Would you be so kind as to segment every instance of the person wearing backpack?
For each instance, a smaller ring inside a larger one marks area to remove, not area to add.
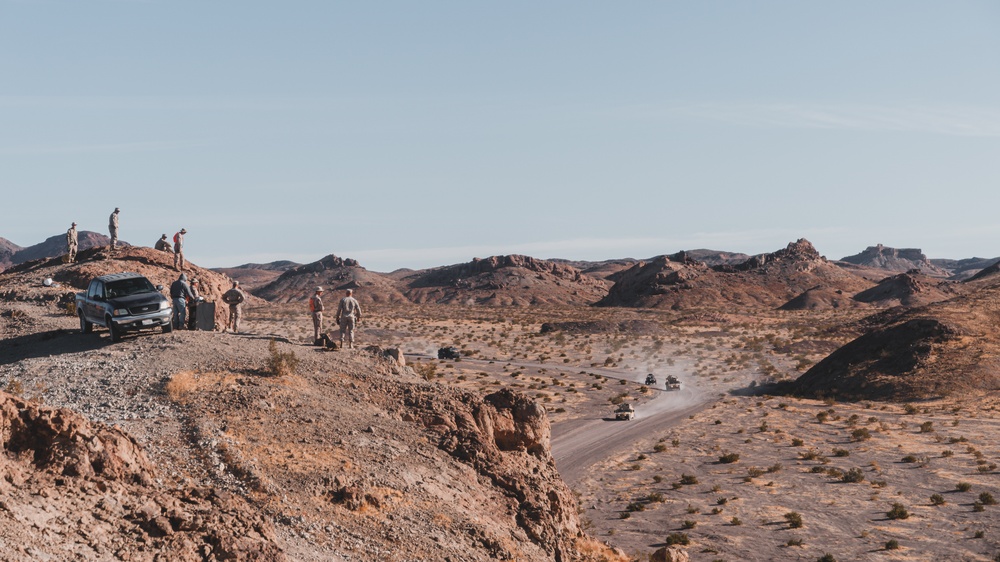
[[[179,232],[175,233],[173,240],[174,242],[174,269],[179,271],[183,269],[185,265],[185,261],[183,251],[183,243],[184,235],[187,232],[185,228],[181,228]]]
[[[222,296],[222,301],[229,305],[229,319],[226,326],[227,331],[231,326],[234,333],[239,333],[239,328],[241,317],[241,305],[246,300],[246,296],[239,287],[239,282],[234,280],[231,289],[225,292]]]

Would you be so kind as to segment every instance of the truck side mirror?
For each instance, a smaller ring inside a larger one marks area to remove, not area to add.
[[[161,291],[165,290],[164,289],[164,286],[161,284],[159,284],[155,286],[156,290]]]

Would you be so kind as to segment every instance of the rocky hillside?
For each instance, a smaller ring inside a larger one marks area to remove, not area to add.
[[[240,282],[246,290],[253,291],[264,286],[278,278],[284,272],[300,266],[301,264],[286,260],[261,264],[250,263],[228,268],[213,268],[213,270]]]
[[[909,307],[920,306],[948,299],[957,294],[954,285],[948,282],[942,282],[939,277],[932,277],[921,274],[917,269],[912,271],[888,277],[879,282],[876,286],[857,293],[853,298],[857,301],[882,306],[905,306]]]
[[[881,315],[873,318],[874,323],[865,334],[837,350],[801,376],[795,383],[796,393],[812,396],[831,396],[854,399],[883,399],[905,401],[944,396],[972,395],[1000,391],[1000,338],[996,326],[1000,313],[1000,278],[992,277],[981,281],[965,294],[900,313]]]
[[[878,243],[876,246],[870,246],[860,253],[842,258],[841,261],[888,271],[896,273],[904,273],[915,269],[924,275],[940,277],[948,277],[950,272],[933,264],[921,250],[913,248],[905,249],[890,248]]]
[[[648,262],[641,262],[616,276],[616,283],[598,305],[684,309],[698,306],[723,307],[734,305],[756,307],[779,307],[808,290],[819,287],[852,295],[856,292],[870,287],[871,283],[829,262],[818,253],[809,241],[801,239],[776,252],[754,256],[736,265],[719,265],[711,267],[683,252],[669,256],[661,256]]]
[[[314,293],[317,286],[323,287],[328,299],[338,299],[342,290],[355,289],[354,296],[362,303],[391,303],[408,302],[396,282],[379,273],[370,272],[353,259],[341,258],[331,254],[315,262],[294,267],[283,272],[274,281],[252,291],[254,294],[272,302],[284,303],[295,302],[306,302]]]
[[[584,274],[572,266],[520,255],[506,255],[472,260],[471,262],[416,272],[402,279],[407,297],[417,303],[479,304],[521,306],[543,304],[591,304],[606,294],[605,284],[600,280]]]
[[[42,259],[26,262],[0,273],[0,300],[39,301],[73,301],[72,293],[85,290],[93,278],[102,275],[129,271],[143,274],[155,285],[163,285],[165,295],[171,283],[177,279],[179,273],[173,269],[173,254],[142,247],[122,247],[111,253],[106,245],[79,252],[76,263],[66,265],[60,258]],[[222,274],[187,263],[186,273],[189,279],[198,278],[200,282],[200,294],[208,301],[216,302],[216,321],[221,325],[225,324],[228,312],[220,296],[231,287],[231,280]],[[43,281],[49,277],[56,283],[51,287],[44,287]],[[251,301],[249,307],[261,301]]]
[[[990,258],[982,258],[975,257],[960,260],[942,259],[935,259],[929,260],[935,265],[950,272],[953,280],[962,280],[970,278],[974,276],[980,271],[996,264],[1000,261],[1000,257]]]
[[[66,254],[66,234],[62,233],[48,238],[41,243],[20,249],[11,256],[11,263],[15,265],[34,260],[58,257]],[[111,238],[99,233],[90,231],[78,231],[78,252],[103,246],[108,246]],[[122,246],[129,246],[127,242],[119,241]]]
[[[77,334],[74,320],[46,302],[0,301],[0,386],[21,391],[35,402],[0,397],[0,431],[7,454],[0,457],[5,517],[0,519],[0,535],[20,549],[15,560],[294,560],[298,562],[341,560],[457,560],[620,561],[625,559],[582,533],[575,498],[559,477],[549,449],[550,428],[543,408],[529,397],[506,390],[480,396],[426,381],[380,349],[334,353],[261,335],[182,331],[144,335],[110,345],[105,334]],[[121,429],[91,425],[67,410],[50,410],[31,405],[38,402],[79,411]]]
[[[4,238],[0,238],[0,272],[13,265],[12,255],[23,248]]]

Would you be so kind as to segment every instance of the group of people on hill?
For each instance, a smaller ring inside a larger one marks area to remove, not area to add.
[[[181,273],[177,280],[172,283],[169,291],[173,304],[173,317],[172,321],[174,329],[184,329],[187,325],[188,308],[203,299],[199,293],[199,279],[193,278],[189,285],[186,273]],[[347,289],[344,297],[340,300],[335,319],[340,331],[340,343],[342,348],[346,345],[354,349],[356,323],[361,320],[362,314],[359,302],[354,298],[352,289]],[[239,286],[239,282],[234,280],[231,288],[222,295],[222,301],[229,306],[229,314],[226,329],[238,334],[242,315],[242,304],[246,299],[246,295]],[[181,228],[174,236],[172,248],[165,232],[154,245],[155,250],[174,253],[174,270],[182,271],[186,264],[183,252],[185,228]],[[319,341],[322,333],[324,308],[322,298],[324,291],[322,287],[316,287],[315,293],[309,300],[309,306],[314,326],[314,341]],[[77,222],[73,222],[66,235],[68,263],[75,263],[78,246]],[[117,250],[120,208],[116,207],[109,218],[110,246],[111,250]]]
[[[174,269],[179,271],[183,270],[186,264],[183,252],[185,228],[181,228],[174,236],[172,248],[167,240],[167,234],[163,234],[160,240],[155,243],[154,249],[174,253]],[[78,240],[77,223],[73,222],[66,235],[68,262],[74,264],[78,248]],[[110,249],[116,251],[118,241],[120,208],[116,207],[109,217]]]
[[[347,289],[344,297],[340,300],[336,314],[335,320],[340,330],[340,343],[342,349],[346,344],[353,350],[355,339],[355,330],[357,322],[361,320],[362,314],[359,302],[354,298],[352,289]],[[323,287],[316,287],[315,293],[309,300],[309,306],[312,316],[314,327],[314,341],[320,341],[322,331],[324,306],[322,301]]]

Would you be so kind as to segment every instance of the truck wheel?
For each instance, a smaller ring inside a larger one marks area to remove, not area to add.
[[[93,329],[93,323],[87,321],[83,312],[79,310],[78,314],[80,321],[80,325],[81,333],[87,334],[92,333]]]
[[[168,323],[164,325],[161,327],[162,333],[169,333],[173,330],[172,322],[168,322]]]
[[[120,329],[112,320],[108,319],[107,322],[110,333],[110,337],[112,342],[120,342],[122,338],[122,333]]]

